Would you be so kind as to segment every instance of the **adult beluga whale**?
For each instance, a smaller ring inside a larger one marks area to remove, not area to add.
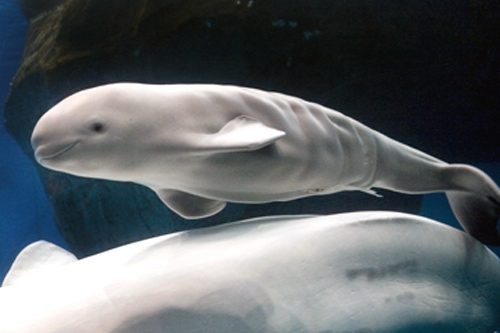
[[[77,332],[82,333],[164,333],[217,333],[286,332],[303,333],[336,332],[407,333],[422,332],[445,333],[491,333],[500,326],[500,260],[485,246],[464,232],[422,217],[394,212],[360,212],[316,217],[291,216],[261,218],[156,237],[130,244],[79,260],[66,251],[44,241],[31,244],[19,254],[0,289],[0,332],[31,333]]]
[[[396,141],[334,110],[290,96],[243,87],[199,84],[157,85],[118,83],[84,90],[66,98],[43,115],[34,128],[32,139],[36,160],[45,167],[75,175],[138,183],[152,188],[167,206],[185,218],[200,218],[215,214],[224,208],[226,202],[255,203],[292,200],[297,198],[349,190],[371,191],[376,187],[411,194],[445,191],[454,212],[462,226],[475,237],[487,244],[500,245],[497,223],[500,207],[500,190],[488,176],[476,168],[465,165],[451,165]]]

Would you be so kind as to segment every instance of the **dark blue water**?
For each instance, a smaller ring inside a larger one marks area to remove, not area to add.
[[[0,124],[0,282],[4,276],[18,252],[25,246],[36,240],[43,239],[65,246],[65,243],[55,227],[48,201],[41,183],[32,164],[5,129],[2,115]],[[11,80],[15,73],[22,56],[25,32],[27,24],[19,9],[12,0],[0,0],[0,97],[2,114],[5,101],[8,93]]]

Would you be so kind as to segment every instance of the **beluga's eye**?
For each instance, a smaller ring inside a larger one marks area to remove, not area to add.
[[[100,133],[104,132],[105,128],[105,125],[101,122],[94,122],[91,124],[91,128],[92,132],[96,133]]]

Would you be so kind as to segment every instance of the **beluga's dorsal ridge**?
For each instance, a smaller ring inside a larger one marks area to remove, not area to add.
[[[160,236],[125,245],[78,261],[64,250],[42,241],[31,244],[19,254],[0,290],[0,332],[72,332],[85,333],[108,332],[132,333],[145,332],[193,333],[294,332],[364,332],[409,333],[421,332],[444,333],[491,333],[500,326],[500,259],[485,246],[463,232],[423,217],[393,212],[358,212],[324,216],[280,216],[259,218]]]
[[[255,203],[290,200],[313,195],[327,194],[347,190],[359,190],[369,192],[376,187],[403,193],[416,194],[445,191],[458,221],[473,236],[487,244],[500,245],[500,238],[497,226],[500,207],[500,189],[485,173],[471,166],[447,163],[396,141],[334,110],[287,95],[243,87],[199,84],[157,85],[118,83],[81,91],[64,99],[41,117],[32,133],[32,143],[37,161],[47,168],[80,176],[138,183],[150,187],[167,206],[185,218],[199,218],[215,214],[224,208],[226,202]]]

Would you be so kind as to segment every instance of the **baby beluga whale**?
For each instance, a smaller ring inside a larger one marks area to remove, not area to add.
[[[226,202],[255,203],[292,200],[303,197],[352,190],[371,192],[373,187],[411,194],[445,191],[455,215],[466,231],[486,244],[500,245],[497,223],[500,212],[500,189],[485,173],[471,166],[447,163],[396,141],[334,110],[291,96],[244,87],[202,84],[153,85],[132,83],[117,83],[84,90],[67,97],[43,115],[34,128],[32,140],[36,160],[47,168],[80,176],[138,183],[151,188],[170,209],[186,218],[201,218],[216,214],[225,207]]]

